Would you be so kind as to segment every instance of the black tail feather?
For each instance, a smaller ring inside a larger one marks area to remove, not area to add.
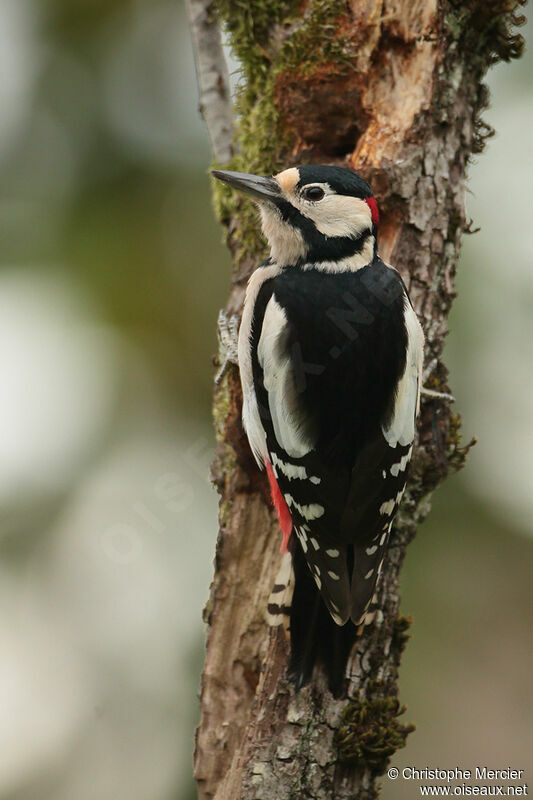
[[[315,664],[322,664],[326,673],[330,690],[334,696],[340,696],[343,688],[347,661],[357,635],[357,629],[350,621],[341,628],[333,621],[323,601],[308,567],[299,543],[296,541],[293,556],[293,563],[295,583],[291,609],[290,624],[291,652],[289,671],[297,691],[310,680]]]

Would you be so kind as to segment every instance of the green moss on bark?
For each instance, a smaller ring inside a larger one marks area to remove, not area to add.
[[[280,116],[275,97],[276,87],[287,76],[311,74],[321,65],[349,70],[354,58],[353,46],[348,38],[336,34],[338,19],[346,12],[335,0],[310,0],[302,16],[301,4],[293,0],[258,0],[245,4],[231,0],[216,0],[215,5],[235,55],[239,59],[242,80],[236,96],[236,111],[239,121],[236,137],[236,155],[224,168],[266,175],[274,174],[287,166],[287,156],[296,144],[294,134],[280,125]],[[253,202],[218,184],[214,189],[214,203],[217,216],[228,232],[228,242],[238,266],[250,259],[258,260],[266,250],[257,221],[257,213]]]
[[[344,709],[341,723],[335,735],[335,741],[338,751],[339,762],[353,767],[370,769],[375,775],[383,774],[392,755],[399,749],[405,746],[407,737],[415,728],[413,724],[403,725],[398,721],[398,717],[405,712],[405,707],[401,706],[397,696],[370,696],[364,699],[358,696],[350,700]],[[372,688],[376,693],[387,690],[385,686],[376,681]]]

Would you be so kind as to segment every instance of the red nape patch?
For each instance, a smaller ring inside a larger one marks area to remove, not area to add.
[[[374,197],[369,197],[365,199],[365,201],[369,207],[371,212],[372,222],[376,227],[379,223],[379,212],[376,200]]]
[[[288,544],[292,529],[292,521],[289,509],[277,483],[270,461],[266,461],[266,469],[269,481],[273,503],[277,514],[283,537],[280,552],[283,553],[287,552]]]

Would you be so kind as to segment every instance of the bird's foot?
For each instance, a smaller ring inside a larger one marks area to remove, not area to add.
[[[421,390],[421,395],[435,399],[445,400],[449,402],[455,402],[455,398],[450,394],[430,389],[422,385]],[[427,364],[423,374],[423,385],[433,373],[438,364],[438,359],[434,358]]]
[[[455,399],[452,394],[436,391],[422,386],[421,391],[421,395],[429,397],[434,399],[438,399],[445,400],[449,402],[455,402]]]
[[[215,383],[218,384],[221,380],[229,364],[233,364],[238,365],[238,337],[239,317],[236,315],[230,315],[224,310],[220,310],[218,317],[217,330],[219,345],[219,368],[215,376]]]

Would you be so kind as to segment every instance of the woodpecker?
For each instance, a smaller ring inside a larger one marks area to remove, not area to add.
[[[270,246],[270,257],[253,272],[248,283],[238,339],[238,358],[243,394],[243,425],[256,461],[266,471],[282,534],[281,551],[293,562],[289,578],[273,587],[290,607],[291,674],[297,689],[310,680],[316,662],[324,665],[333,694],[341,692],[348,657],[359,631],[373,619],[376,585],[386,554],[392,524],[405,488],[420,401],[424,336],[401,275],[377,255],[378,207],[369,185],[355,172],[338,166],[304,165],[267,177],[217,170],[213,177],[252,196],[259,206],[263,232]],[[292,597],[287,602],[286,586],[291,585]]]

